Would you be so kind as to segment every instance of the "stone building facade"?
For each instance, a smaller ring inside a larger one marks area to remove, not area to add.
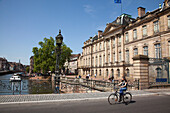
[[[170,0],[165,0],[162,6],[155,10],[150,12],[145,12],[145,8],[141,7],[138,8],[138,17],[135,19],[130,16],[132,15],[124,14],[120,15],[122,16],[117,17],[115,21],[108,23],[104,31],[98,31],[98,35],[91,37],[86,41],[84,42],[83,51],[78,60],[78,70],[79,74],[84,76],[88,74],[92,75],[96,74],[98,78],[106,79],[110,76],[114,76],[115,79],[120,79],[124,74],[130,79],[134,77],[134,62],[133,57],[139,55],[145,55],[151,58],[159,58],[170,57]]]
[[[64,63],[66,64],[64,65],[65,67],[65,74],[76,74],[77,76],[78,72],[78,59],[80,55],[81,54],[72,54],[70,57],[69,63],[68,61]]]

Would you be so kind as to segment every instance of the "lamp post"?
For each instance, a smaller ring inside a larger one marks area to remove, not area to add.
[[[55,73],[55,77],[57,81],[57,88],[56,89],[59,94],[59,89],[60,75],[59,64],[61,51],[61,47],[63,40],[63,36],[61,34],[61,30],[59,30],[59,34],[55,37],[56,39],[56,46],[57,44],[56,49],[56,62]],[[56,84],[56,81],[55,82]]]

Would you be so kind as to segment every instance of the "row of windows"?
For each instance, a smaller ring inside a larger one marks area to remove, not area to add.
[[[153,29],[154,33],[155,33],[159,32],[159,21],[158,20],[154,22],[153,23]],[[92,51],[95,52],[102,50],[102,43],[97,44],[93,45],[93,50]],[[145,26],[142,26],[142,36],[144,37],[148,35],[147,32],[148,34],[147,30],[147,28],[148,30],[147,25],[143,25]],[[138,35],[137,30],[138,29],[134,29],[133,32],[132,36],[133,34],[133,40],[136,40],[138,38],[137,33]],[[125,34],[125,42],[129,42],[129,35],[127,31]],[[103,49],[105,49],[105,43],[107,43],[107,48],[110,48],[110,40],[109,40],[104,43],[103,44]],[[86,47],[84,53],[87,54],[89,54],[91,51],[90,52],[90,47],[87,48]],[[121,36],[118,36],[118,46],[122,44],[121,43],[122,39],[121,41]],[[170,28],[170,16],[166,17],[168,18],[168,28]],[[115,38],[113,38],[112,46],[115,47]],[[99,45],[99,49],[98,48]]]
[[[159,21],[158,20],[154,22],[153,23],[153,29],[154,33],[160,32],[159,31]],[[148,35],[147,32],[147,25],[143,25],[145,26],[142,26],[142,36],[144,37]],[[136,40],[137,38],[137,29],[134,29],[133,32],[133,40]],[[125,42],[129,42],[129,35],[127,31],[125,34]],[[168,16],[168,28],[170,28],[170,16]]]
[[[109,70],[107,68],[106,70],[106,76],[109,77],[110,76],[111,78],[111,76],[114,77],[115,75],[114,70],[112,68],[109,76]],[[100,69],[98,74],[98,70],[92,70],[92,76],[95,75],[103,76],[102,75],[102,70]],[[126,76],[129,77],[130,75],[130,73],[129,69],[126,69]],[[117,77],[120,77],[120,69],[115,70],[117,71]],[[85,71],[83,71],[83,74],[85,74]],[[86,71],[86,73],[87,73],[87,72]]]
[[[93,45],[93,47],[92,52],[96,52],[102,50],[102,44],[103,44],[103,51],[105,49],[105,45],[107,42],[107,49],[111,48],[110,47],[110,40],[105,41],[104,43],[101,43]],[[91,50],[90,52],[90,47],[88,47],[84,49],[84,53],[86,54],[90,54]],[[118,36],[118,45],[121,45],[121,36]],[[113,47],[115,47],[115,38],[113,38],[113,42],[111,43],[113,43]],[[99,49],[98,47],[99,45]]]
[[[153,45],[155,46],[155,58],[161,58],[161,46],[162,45],[158,44]],[[149,56],[148,53],[148,46],[144,46],[143,49],[143,55],[145,55]],[[126,58],[126,60],[125,58],[126,62],[129,62],[129,57],[130,59],[129,54],[129,50],[126,50],[126,54],[125,52],[126,56],[125,54]],[[138,48],[134,48],[133,53],[134,57],[136,55],[138,55]]]
[[[161,46],[159,42],[158,44],[156,44],[154,45],[155,49],[155,58],[160,58],[162,57],[161,52]],[[98,60],[99,60],[99,64],[101,67],[102,63],[102,56],[100,55],[98,59],[97,55],[96,57],[92,57],[92,66],[96,65],[97,67],[98,65]],[[125,60],[128,64],[130,59],[130,58],[129,54],[130,56],[129,50],[126,50],[125,53]],[[143,49],[143,55],[145,55],[149,56],[148,53],[148,46],[144,46]],[[121,51],[119,51],[118,56],[118,61],[121,62],[122,60],[122,55]],[[133,56],[138,55],[138,48],[134,48],[133,51]],[[84,59],[84,62],[86,65],[90,65],[90,58],[88,59]],[[109,53],[107,58],[109,64],[110,61],[111,63],[111,57]],[[115,57],[115,53],[113,53],[113,62],[117,61],[116,60]],[[105,55],[103,55],[103,63],[105,63]]]
[[[162,76],[162,69],[159,67],[155,69],[157,74],[157,78],[161,78]],[[109,75],[109,71],[110,70],[106,69],[106,76],[109,77],[109,76],[112,77],[110,76],[115,77],[115,74],[113,69],[112,68],[110,73]],[[98,74],[98,70],[92,70],[92,76],[95,75],[104,76],[102,75],[102,71],[101,69],[100,69]],[[128,77],[130,77],[130,70],[127,68],[125,71],[125,75]],[[117,71],[117,77],[120,77],[120,69],[115,70]],[[84,76],[85,75],[85,71],[83,71]],[[87,75],[87,72],[86,73]]]

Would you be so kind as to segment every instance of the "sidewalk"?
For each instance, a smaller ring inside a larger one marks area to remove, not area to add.
[[[98,99],[107,98],[111,92],[100,92],[96,93],[82,93],[66,94],[46,94],[24,95],[0,95],[0,104],[7,104],[24,103],[31,103],[48,102],[55,102],[68,101],[85,100],[94,99]],[[152,95],[170,95],[170,89],[146,89],[148,90],[143,90],[129,91],[133,96],[137,96]]]

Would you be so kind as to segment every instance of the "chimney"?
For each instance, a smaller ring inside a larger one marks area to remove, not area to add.
[[[141,16],[145,15],[145,8],[141,7],[136,8],[138,9],[138,17],[143,17]]]
[[[102,35],[103,31],[99,30],[98,31],[98,37],[99,39]]]

